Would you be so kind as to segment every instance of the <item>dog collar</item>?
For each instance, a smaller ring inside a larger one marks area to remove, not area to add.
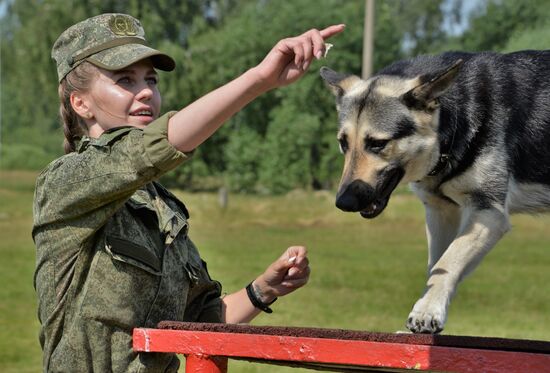
[[[444,153],[440,155],[438,162],[434,167],[428,174],[430,176],[434,176],[438,174],[447,168],[450,163],[451,155],[447,153]]]
[[[450,142],[445,139],[440,143],[440,155],[437,164],[433,168],[428,174],[428,176],[434,176],[438,174],[447,169],[450,165],[452,156],[451,153],[454,143],[457,129],[456,118],[456,112],[455,114],[455,124]]]

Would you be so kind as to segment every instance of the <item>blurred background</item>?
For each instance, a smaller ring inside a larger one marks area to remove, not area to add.
[[[333,100],[316,73],[321,65],[327,65],[337,71],[361,74],[365,13],[365,0],[301,0],[297,1],[241,0],[162,0],[154,1],[132,0],[88,0],[78,1],[56,0],[3,0],[0,7],[1,45],[1,144],[0,169],[39,169],[62,153],[62,133],[58,118],[57,84],[54,64],[50,56],[51,45],[65,28],[85,18],[105,12],[125,12],[141,20],[151,44],[173,56],[179,65],[175,72],[163,75],[160,85],[165,111],[178,109],[242,73],[259,62],[279,39],[301,33],[310,28],[321,28],[334,23],[347,23],[347,30],[332,41],[335,46],[326,60],[314,62],[309,74],[297,84],[270,93],[257,100],[233,119],[199,150],[191,164],[167,175],[164,181],[167,185],[196,190],[212,189],[223,185],[236,192],[284,193],[295,188],[319,190],[333,187],[340,173],[340,160],[335,139],[336,120]],[[383,0],[375,2],[372,71],[377,70],[399,59],[420,54],[452,50],[479,51],[483,50],[504,51],[547,48],[550,40],[550,0]]]
[[[336,23],[347,23],[346,31],[329,41],[334,45],[326,59],[313,62],[308,74],[296,84],[265,94],[245,108],[197,150],[194,159],[163,177],[162,182],[185,201],[191,212],[191,233],[215,278],[220,280],[228,292],[241,288],[290,244],[306,244],[310,250],[313,271],[310,284],[292,296],[278,301],[274,315],[261,315],[254,323],[261,324],[344,328],[391,332],[403,329],[408,312],[423,289],[427,257],[422,206],[404,185],[397,190],[383,216],[369,222],[353,214],[346,214],[334,208],[334,194],[343,163],[336,139],[336,115],[333,97],[317,74],[323,64],[341,72],[358,74],[377,70],[399,59],[451,50],[507,52],[524,49],[547,49],[550,45],[550,0],[375,0],[369,14],[364,0],[156,0],[1,0],[0,11],[0,372],[38,372],[41,360],[33,283],[34,249],[31,237],[33,184],[38,172],[62,153],[63,134],[59,123],[56,70],[50,55],[51,45],[65,28],[88,17],[107,12],[126,12],[141,20],[150,44],[174,57],[178,65],[173,73],[160,73],[164,111],[178,109],[256,65],[279,39]],[[446,333],[550,340],[550,293],[544,284],[550,283],[549,217],[514,216],[514,230],[501,241],[476,272],[461,287],[451,309]],[[230,364],[230,372],[277,372],[285,370],[239,362]],[[363,57],[368,41],[372,41],[371,60]],[[368,19],[373,31],[366,33]]]

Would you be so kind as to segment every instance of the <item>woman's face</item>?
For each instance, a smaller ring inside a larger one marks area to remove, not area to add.
[[[98,76],[93,82],[86,96],[91,119],[87,120],[92,138],[97,136],[107,129],[128,125],[139,128],[143,128],[156,119],[159,115],[161,103],[161,97],[157,86],[158,78],[150,59],[139,61],[123,70],[111,71],[100,68]]]

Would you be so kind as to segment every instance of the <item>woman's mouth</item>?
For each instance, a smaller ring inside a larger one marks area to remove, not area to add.
[[[134,112],[129,115],[134,116],[145,116],[152,117],[153,114],[152,113],[150,110],[139,110],[141,111]]]
[[[153,121],[155,119],[152,111],[151,110],[143,109],[144,110],[140,110],[130,113],[130,117],[132,118],[140,124],[144,124],[146,125]]]

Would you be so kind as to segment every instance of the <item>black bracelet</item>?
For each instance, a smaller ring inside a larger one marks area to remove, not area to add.
[[[262,302],[256,295],[251,282],[246,287],[247,294],[249,299],[254,306],[255,307],[267,313],[272,313],[273,311],[269,306],[274,303],[277,299],[277,297],[267,304]]]

